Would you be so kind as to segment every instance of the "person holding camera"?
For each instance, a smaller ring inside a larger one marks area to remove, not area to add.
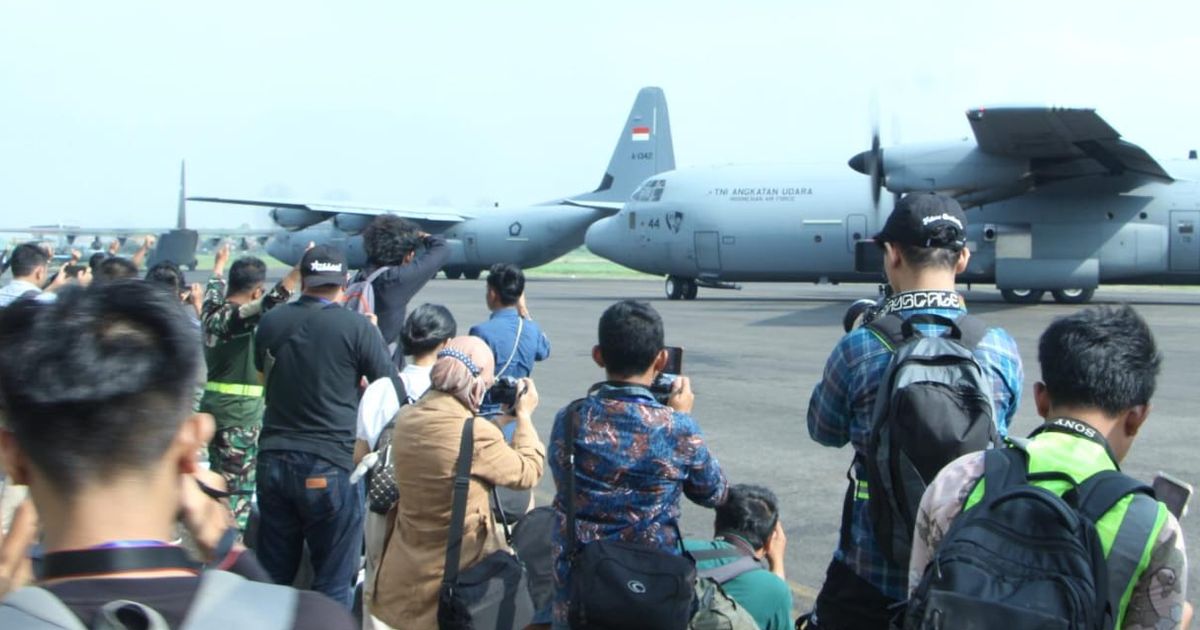
[[[325,596],[273,584],[252,553],[238,544],[228,507],[212,498],[221,478],[200,468],[196,455],[213,433],[212,417],[190,412],[193,377],[201,369],[198,337],[175,297],[143,281],[123,281],[64,291],[53,305],[24,300],[0,312],[0,351],[8,360],[0,363],[0,392],[6,423],[0,434],[4,462],[13,481],[28,485],[34,502],[21,508],[0,547],[0,594],[23,585],[32,575],[31,554],[40,557],[37,587],[11,591],[0,606],[0,627],[136,627],[185,626],[264,627],[263,619],[290,628],[354,628],[351,617]],[[180,521],[193,539],[208,569],[172,541]],[[30,548],[39,539],[44,556]]]
[[[489,496],[494,486],[531,489],[543,475],[545,451],[531,419],[540,399],[532,379],[519,380],[515,403],[499,420],[500,425],[515,424],[511,444],[506,442],[499,426],[478,416],[479,408],[494,379],[494,362],[491,350],[481,339],[467,336],[453,338],[439,353],[431,372],[431,389],[419,400],[402,408],[397,416],[393,446],[396,480],[399,492],[394,525],[380,561],[370,607],[376,627],[437,628],[438,603],[451,529],[452,497],[461,444],[471,444],[470,482],[467,491],[458,566],[463,571],[495,553],[508,551],[508,546],[491,509]],[[472,423],[470,436],[463,440],[467,421]]]
[[[981,329],[976,342],[962,354],[973,358],[981,381],[990,391],[971,390],[981,399],[990,394],[988,430],[1003,437],[1017,408],[1021,391],[1022,367],[1015,341],[1006,331],[971,320],[961,295],[955,291],[955,277],[966,269],[971,254],[966,247],[966,217],[957,200],[937,193],[913,193],[901,199],[874,240],[883,251],[885,275],[894,293],[871,315],[876,322],[888,321],[908,333],[899,343],[882,328],[862,325],[842,337],[827,361],[822,380],[815,386],[807,410],[807,427],[812,440],[829,447],[853,446],[855,455],[851,468],[852,479],[845,498],[840,539],[807,627],[826,629],[867,629],[888,627],[892,606],[906,597],[907,565],[887,556],[867,502],[886,498],[887,489],[868,484],[868,463],[874,461],[870,438],[875,426],[875,409],[880,387],[900,350],[916,337],[940,337],[956,330],[964,342],[963,330]],[[921,417],[917,407],[913,425],[944,418]]]
[[[695,401],[687,376],[678,376],[665,391],[653,392],[668,361],[662,319],[650,304],[626,299],[611,306],[600,317],[598,331],[599,343],[593,349],[593,361],[606,372],[606,380],[592,387],[587,397],[571,403],[557,414],[551,435],[550,464],[556,486],[554,505],[556,520],[553,536],[555,567],[554,627],[567,627],[571,593],[571,558],[579,548],[599,540],[616,540],[637,543],[671,554],[681,555],[678,525],[682,495],[704,507],[718,507],[726,501],[729,484],[717,460],[711,453],[691,412]],[[572,537],[567,530],[569,502],[575,507],[575,531]],[[568,539],[576,540],[575,549],[568,549]]]
[[[491,313],[489,320],[471,327],[469,334],[483,339],[492,351],[497,366],[496,377],[509,377],[519,379],[531,376],[534,363],[549,358],[551,349],[549,339],[530,315],[525,300],[525,275],[518,265],[498,263],[490,268],[486,281],[486,304]],[[486,395],[480,414],[491,417],[500,413],[502,404]],[[506,429],[506,438],[512,432]]]

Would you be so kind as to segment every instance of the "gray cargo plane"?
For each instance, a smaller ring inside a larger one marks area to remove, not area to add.
[[[665,96],[659,87],[646,87],[639,91],[602,180],[594,191],[530,206],[461,210],[450,208],[411,208],[324,201],[316,202],[270,199],[240,199],[209,197],[188,197],[195,201],[271,207],[272,221],[289,231],[276,234],[267,244],[268,253],[287,264],[296,264],[309,242],[343,247],[350,266],[359,269],[367,263],[360,233],[376,215],[388,213],[411,219],[428,232],[445,234],[451,247],[451,258],[443,269],[449,278],[478,278],[481,271],[498,262],[513,263],[528,268],[545,264],[581,245],[588,225],[618,210],[640,182],[651,175],[674,168],[673,148]]]
[[[935,190],[955,196],[968,209],[971,261],[961,283],[995,283],[1007,302],[1039,302],[1048,290],[1060,303],[1087,303],[1100,283],[1147,284],[1200,284],[1200,167],[1194,157],[1172,164],[1171,174],[1141,148],[1125,140],[1092,109],[1012,108],[972,109],[966,113],[975,140],[880,148],[877,133],[870,149],[850,159],[851,168],[870,177],[870,183],[844,169],[801,165],[707,167],[666,172],[647,179],[617,215],[595,222],[586,233],[586,244],[594,253],[639,271],[666,276],[666,294],[671,299],[695,299],[699,287],[733,288],[738,281],[878,282],[881,276],[870,239],[888,214],[878,203],[882,188],[896,194]]]

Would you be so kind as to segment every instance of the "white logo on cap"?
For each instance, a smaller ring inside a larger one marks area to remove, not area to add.
[[[943,214],[924,217],[922,221],[923,226],[927,226],[933,222],[942,220],[951,222],[957,226],[961,230],[963,229],[963,225],[961,221],[954,216],[943,213]]]
[[[313,261],[310,265],[310,270],[313,272],[335,272],[340,273],[342,270],[342,265],[338,263],[333,263],[318,261]]]

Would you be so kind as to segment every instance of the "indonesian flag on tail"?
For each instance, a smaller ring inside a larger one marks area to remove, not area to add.
[[[632,141],[646,141],[650,140],[651,131],[649,127],[643,126],[637,126],[632,128],[632,133],[631,137]]]

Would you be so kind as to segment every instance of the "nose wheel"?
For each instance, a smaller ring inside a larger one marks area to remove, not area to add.
[[[665,291],[666,297],[670,300],[695,300],[698,294],[698,285],[694,279],[684,278],[673,276],[668,276],[665,282]]]

